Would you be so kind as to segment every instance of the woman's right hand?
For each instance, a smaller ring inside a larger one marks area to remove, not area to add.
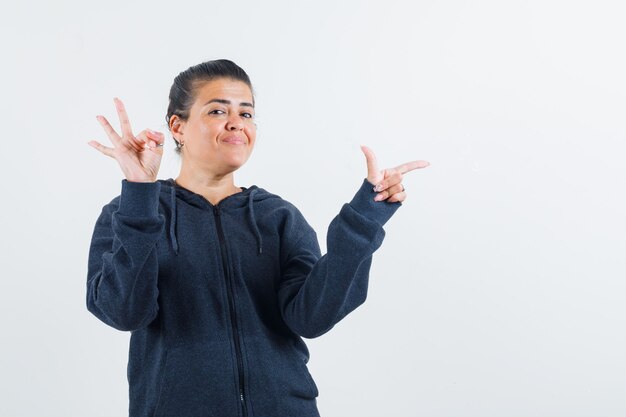
[[[94,140],[87,143],[105,155],[115,159],[119,164],[128,182],[156,182],[163,153],[164,134],[147,129],[134,136],[132,132],[130,123],[124,106],[121,100],[114,98],[116,109],[121,123],[122,137],[117,134],[105,117],[100,115],[96,116],[97,120],[101,124],[114,146],[113,148],[105,146]]]

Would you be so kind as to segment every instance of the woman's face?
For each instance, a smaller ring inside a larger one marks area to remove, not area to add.
[[[183,163],[191,163],[192,168],[223,175],[234,171],[243,165],[248,159],[252,152],[256,137],[256,125],[254,119],[254,110],[251,90],[245,82],[224,78],[219,78],[205,83],[197,88],[196,99],[190,110],[187,122],[179,119],[180,124],[171,127],[178,140],[184,142],[183,153]]]

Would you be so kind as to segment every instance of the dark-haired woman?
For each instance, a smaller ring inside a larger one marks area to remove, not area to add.
[[[316,404],[318,389],[307,368],[309,353],[302,338],[313,338],[323,334],[365,301],[372,256],[385,238],[383,226],[407,197],[401,182],[404,173],[429,164],[422,160],[379,171],[373,151],[363,146],[368,174],[349,203],[345,203],[327,230],[327,253],[322,257],[316,234],[298,209],[288,201],[257,186],[235,186],[233,173],[249,159],[255,144],[254,100],[251,83],[245,72],[230,60],[214,60],[194,66],[179,74],[170,90],[167,123],[183,162],[177,179],[157,179],[165,135],[147,129],[134,136],[122,101],[114,99],[121,124],[121,137],[103,116],[97,117],[114,147],[107,147],[93,140],[90,144],[101,152],[117,160],[124,174],[120,195],[104,206],[95,226],[89,253],[86,308],[103,322],[119,330],[131,332],[128,368],[130,417],[200,417],[300,417],[319,416]]]

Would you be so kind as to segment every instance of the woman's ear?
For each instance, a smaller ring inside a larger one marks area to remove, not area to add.
[[[184,143],[183,134],[184,125],[184,121],[177,115],[171,115],[169,123],[169,127],[173,137],[176,141],[180,143]]]

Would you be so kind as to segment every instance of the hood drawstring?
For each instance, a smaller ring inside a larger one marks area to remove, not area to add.
[[[254,189],[250,192],[248,201],[249,213],[249,219],[257,239],[258,249],[258,254],[262,254],[262,237],[258,228],[254,214],[253,195],[259,190]]]
[[[178,255],[178,245],[176,233],[177,209],[176,200],[176,187],[177,186],[173,185],[170,190],[171,198],[171,207],[172,213],[170,225],[170,237],[175,254]]]

